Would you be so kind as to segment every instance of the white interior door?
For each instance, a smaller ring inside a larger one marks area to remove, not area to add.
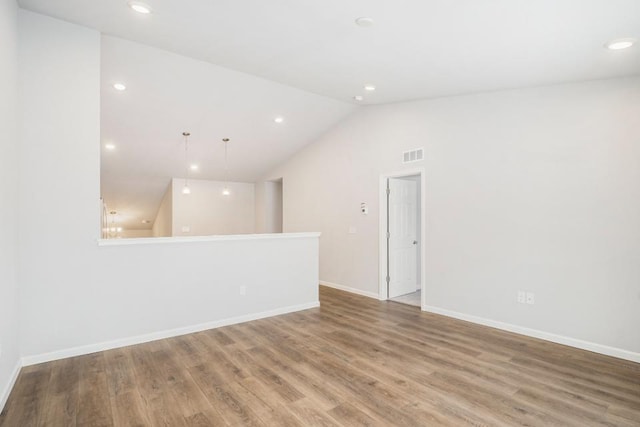
[[[415,292],[417,279],[417,261],[418,229],[417,225],[418,217],[417,197],[418,185],[416,181],[397,178],[389,178],[388,183],[388,268],[389,282],[388,297],[392,298],[409,293]]]

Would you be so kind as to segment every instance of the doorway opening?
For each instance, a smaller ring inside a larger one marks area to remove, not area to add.
[[[265,202],[266,214],[265,233],[283,233],[283,179],[282,178],[275,180],[265,182]]]
[[[380,299],[393,301],[420,307],[424,306],[424,259],[422,245],[424,241],[424,174],[422,170],[414,170],[385,175],[381,176],[380,247]]]

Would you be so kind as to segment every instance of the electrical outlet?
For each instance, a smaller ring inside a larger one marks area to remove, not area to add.
[[[348,232],[350,234],[356,234],[357,230],[355,226],[350,226]]]
[[[181,231],[184,233],[189,233],[190,231],[190,226],[186,225],[184,225],[181,227]]]
[[[535,304],[535,294],[531,292],[527,292],[526,295],[526,303],[531,305]]]
[[[244,286],[240,286],[240,295],[242,296],[246,295],[246,286],[242,285]]]
[[[523,291],[518,291],[517,296],[517,302],[523,304],[526,302],[526,293]]]

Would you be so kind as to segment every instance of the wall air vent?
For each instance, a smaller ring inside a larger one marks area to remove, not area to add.
[[[422,148],[412,150],[403,152],[403,163],[409,163],[418,162],[424,160],[424,149]]]

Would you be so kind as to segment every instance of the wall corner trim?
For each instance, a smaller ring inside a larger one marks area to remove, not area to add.
[[[36,355],[27,356],[23,357],[22,362],[23,367],[46,362],[104,351],[127,346],[139,344],[188,334],[246,322],[319,307],[320,305],[319,300],[314,302],[284,307],[257,313],[253,313],[209,322],[162,331],[154,332],[147,334],[124,338],[111,341],[87,345]]]
[[[422,306],[422,311],[445,316],[514,333],[576,348],[618,358],[638,363],[640,363],[640,353],[639,353],[573,338],[511,324],[467,314],[453,311],[432,306]]]
[[[381,300],[378,294],[372,292],[364,291],[359,289],[346,286],[330,282],[320,280],[319,283],[320,285],[340,290],[352,293],[371,298],[378,300]]]
[[[8,382],[0,395],[0,413],[4,409],[10,394],[16,382],[21,369],[23,365],[22,360],[21,359],[17,360],[17,361],[13,371],[10,377]]]

